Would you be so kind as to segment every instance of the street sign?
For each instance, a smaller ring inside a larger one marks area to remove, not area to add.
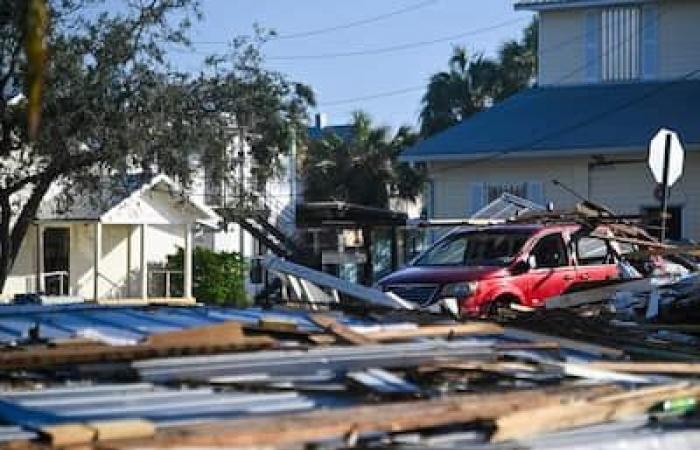
[[[667,186],[670,187],[678,181],[682,174],[684,162],[684,150],[677,134],[673,131],[666,129],[661,129],[654,137],[651,141],[649,149],[649,157],[648,162],[652,173],[657,183],[663,184],[664,180],[664,171],[666,156],[666,145],[667,139],[670,139],[670,143],[668,159],[668,182]]]
[[[660,211],[661,227],[661,242],[665,242],[666,232],[666,217],[669,187],[676,183],[681,176],[683,171],[684,157],[684,152],[678,136],[675,132],[663,128],[652,138],[649,149],[649,166],[656,181],[660,184],[661,192],[661,207]]]

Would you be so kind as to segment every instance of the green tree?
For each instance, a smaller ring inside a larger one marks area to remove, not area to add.
[[[217,252],[201,247],[196,247],[193,252],[193,295],[199,301],[211,304],[245,306],[249,304],[245,288],[245,281],[247,274],[247,265],[243,257],[237,253]],[[168,268],[175,270],[183,270],[183,252],[181,248],[178,253],[168,258]]]
[[[194,155],[205,164],[221,169],[212,175],[226,178],[228,170],[219,163],[230,141],[231,122],[246,126],[253,137],[254,157],[261,162],[261,179],[273,174],[275,155],[288,148],[290,128],[299,128],[306,119],[306,106],[314,100],[308,87],[288,81],[282,74],[264,69],[260,48],[267,35],[259,30],[251,37],[234,39],[226,54],[211,57],[198,77],[176,72],[168,62],[168,49],[189,47],[187,33],[192,22],[200,17],[197,0],[126,0],[105,5],[102,0],[45,0],[48,23],[44,32],[34,32],[36,25],[27,23],[27,7],[38,2],[23,0],[0,0],[0,289],[3,285],[44,195],[57,183],[78,195],[103,185],[106,178],[117,179],[128,170],[156,168],[188,185]],[[45,43],[47,59],[37,66],[36,60],[42,58],[42,51],[34,51],[38,40]],[[36,99],[41,99],[41,123],[37,128]],[[31,130],[26,117],[29,110],[31,118]]]
[[[512,40],[503,44],[499,50],[497,59],[490,59],[480,55],[470,57],[464,47],[455,47],[448,63],[448,70],[436,73],[431,77],[422,100],[422,107],[420,115],[420,130],[422,136],[429,136],[443,130],[509,96],[526,87],[533,82],[536,73],[537,49],[537,22],[533,21],[524,31],[523,36],[519,41]]]
[[[418,136],[407,127],[401,127],[393,137],[388,127],[375,127],[367,114],[357,111],[354,115],[350,136],[344,139],[334,134],[310,143],[302,168],[305,178],[305,199],[309,201],[341,201],[379,208],[388,208],[391,198],[415,200],[421,192],[426,179],[424,170],[397,161],[398,156],[403,149],[415,143]],[[372,233],[370,228],[362,228],[364,253],[368,255],[372,253]],[[372,266],[365,263],[363,277],[364,283],[370,283],[372,276]]]
[[[420,194],[425,178],[423,171],[397,160],[401,150],[415,142],[418,137],[406,127],[401,127],[393,137],[388,127],[374,127],[367,113],[357,112],[353,115],[352,130],[349,137],[344,139],[334,134],[310,142],[302,166],[305,182],[305,199],[311,201],[322,201],[335,200],[382,208],[388,208],[390,198],[397,198],[413,200]]]

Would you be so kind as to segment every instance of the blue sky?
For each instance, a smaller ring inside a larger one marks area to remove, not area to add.
[[[464,45],[473,52],[494,53],[503,41],[520,36],[531,15],[513,10],[513,0],[296,0],[202,0],[204,20],[194,26],[192,38],[198,42],[196,54],[172,53],[177,65],[184,69],[197,71],[203,57],[199,52],[222,50],[223,46],[207,42],[230,40],[233,36],[250,33],[254,23],[276,30],[280,35],[301,33],[358,21],[415,6],[412,10],[356,27],[290,39],[279,39],[266,44],[267,66],[285,73],[293,79],[310,84],[316,93],[320,111],[326,113],[331,124],[347,123],[352,111],[360,109],[369,112],[377,123],[394,126],[403,124],[416,125],[422,89],[430,75],[444,68],[454,45]],[[388,53],[358,56],[316,59],[274,59],[333,53],[362,51],[440,39],[475,30],[480,32],[445,42]],[[349,102],[344,100],[404,90],[401,94]]]

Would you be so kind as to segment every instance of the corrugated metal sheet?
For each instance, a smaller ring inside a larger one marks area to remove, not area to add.
[[[241,309],[218,307],[162,307],[152,308],[118,307],[85,304],[79,305],[44,306],[38,305],[0,305],[0,343],[10,344],[27,338],[31,329],[38,326],[41,338],[50,339],[63,339],[79,336],[89,336],[126,344],[135,342],[151,334],[165,332],[218,323],[224,321],[233,321],[251,325],[257,324],[261,318],[277,318],[287,321],[295,321],[300,330],[319,330],[316,326],[308,320],[302,312],[267,312],[257,308]]]
[[[37,429],[47,425],[136,418],[150,420],[160,427],[260,414],[267,414],[311,409],[317,405],[313,399],[295,392],[251,393],[224,391],[217,391],[208,387],[189,389],[174,389],[143,383],[133,384],[83,385],[27,391],[0,392],[0,417],[6,421],[22,426],[29,430]],[[3,437],[3,431],[0,427],[0,441]]]

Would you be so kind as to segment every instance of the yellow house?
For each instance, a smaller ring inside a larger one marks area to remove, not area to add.
[[[583,197],[605,204],[620,214],[645,214],[658,217],[657,185],[646,164],[649,142],[662,127],[678,132],[686,151],[685,174],[671,190],[669,232],[671,239],[700,239],[700,178],[694,175],[700,167],[700,2],[687,0],[521,0],[515,3],[516,9],[536,11],[539,18],[538,72],[536,85],[419,143],[402,154],[402,160],[426,165],[430,180],[426,197],[429,216],[437,218],[467,217],[505,192],[527,198],[539,204],[553,203],[558,208],[571,207]]]

